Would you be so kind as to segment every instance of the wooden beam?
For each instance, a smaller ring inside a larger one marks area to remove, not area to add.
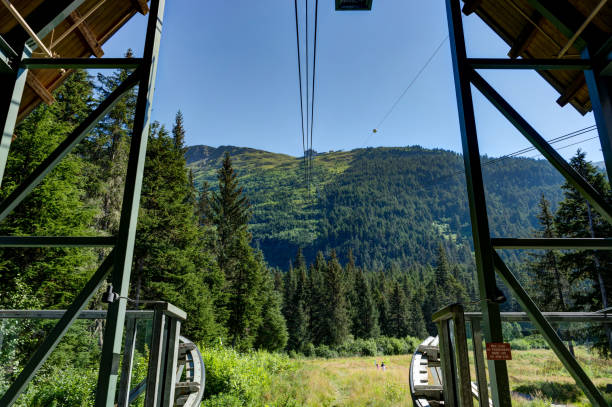
[[[53,95],[49,91],[40,81],[31,69],[27,74],[26,82],[29,87],[37,94],[42,101],[49,105],[55,102]]]
[[[147,0],[131,0],[132,3],[135,9],[140,13],[144,15],[148,14],[149,8],[147,2]]]
[[[462,11],[465,15],[469,15],[477,10],[480,6],[482,2],[482,0],[464,0],[464,5],[462,9]]]
[[[535,37],[538,31],[535,25],[534,26],[531,22],[527,22],[519,34],[519,35],[508,53],[509,57],[514,59],[522,55],[529,46]],[[531,15],[531,21],[535,22],[537,26],[540,26],[544,19],[542,15],[536,11]]]
[[[561,106],[565,106],[570,100],[574,98],[576,94],[580,89],[586,85],[585,77],[583,72],[579,72],[578,76],[574,80],[565,90],[557,100],[557,103]]]
[[[79,25],[78,23],[82,18],[81,14],[76,10],[69,14],[69,20],[70,24],[78,24],[77,29],[82,37],[89,47],[94,55],[99,58],[103,56],[104,52],[101,47],[94,33],[86,21],[82,21]]]

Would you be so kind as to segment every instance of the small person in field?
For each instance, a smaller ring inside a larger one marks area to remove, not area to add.
[[[379,365],[377,361],[375,362],[376,368],[378,371],[379,369]]]
[[[382,362],[381,365],[382,370],[384,371],[386,370],[386,366],[384,362]]]

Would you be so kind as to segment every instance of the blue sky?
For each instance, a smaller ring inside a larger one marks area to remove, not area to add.
[[[153,119],[171,125],[177,110],[181,109],[185,117],[188,144],[245,146],[298,156],[302,154],[294,11],[292,0],[182,0],[167,1],[154,106]],[[447,33],[445,1],[374,0],[372,12],[335,12],[332,0],[321,0],[319,6],[317,73],[313,146],[316,151],[345,150],[366,146],[402,146],[418,144],[422,146],[461,150],[449,45],[447,41],[431,63],[380,127],[375,135],[371,133]],[[570,106],[562,108],[555,103],[559,94],[533,71],[489,71],[481,73],[546,138],[552,138],[595,123],[591,114],[582,116]],[[499,156],[527,147],[528,143],[478,92],[474,91],[481,153]],[[509,47],[474,15],[464,18],[469,55],[475,57],[505,57]],[[107,56],[121,56],[129,46],[141,54],[146,18],[137,14],[104,48]],[[567,158],[580,147],[587,151],[589,160],[602,160],[597,139],[559,150]],[[595,136],[589,133],[555,146],[559,147]],[[304,0],[299,0],[300,22],[304,28]],[[310,25],[314,22],[314,0],[310,0]]]

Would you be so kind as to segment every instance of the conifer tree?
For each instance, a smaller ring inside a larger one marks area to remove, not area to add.
[[[309,283],[306,268],[305,260],[299,248],[294,265],[291,266],[289,271],[286,276],[285,287],[285,295],[284,314],[287,322],[287,326],[289,334],[288,349],[299,351],[310,340],[309,329],[309,315],[308,300],[309,294],[308,287]]]
[[[262,321],[258,328],[257,336],[253,345],[257,348],[275,352],[283,350],[287,344],[288,338],[288,333],[285,319],[282,314],[282,298],[281,293],[274,288],[274,280],[272,274],[268,273],[262,284],[262,290],[260,294],[262,306]]]
[[[391,336],[398,337],[404,337],[408,335],[410,328],[410,308],[404,291],[397,280],[394,284],[389,301],[389,306],[388,331]]]
[[[378,336],[380,332],[378,324],[378,313],[369,283],[363,270],[357,269],[355,277],[354,294],[352,329],[353,335],[358,338],[369,338]]]
[[[324,318],[324,330],[326,330],[326,337],[324,341],[329,344],[336,345],[343,343],[347,338],[350,332],[350,321],[346,299],[346,289],[343,277],[343,271],[337,259],[335,251],[332,251],[324,274],[324,299],[327,310],[326,318]]]
[[[216,312],[214,293],[220,292],[223,286],[223,277],[216,265],[213,254],[202,246],[203,239],[199,228],[195,208],[189,198],[192,194],[192,187],[189,182],[183,150],[184,146],[161,125],[154,123],[151,127],[147,149],[139,217],[134,256],[136,267],[134,271],[136,282],[140,281],[142,285],[143,295],[150,299],[166,300],[173,303],[187,312],[189,316],[184,326],[185,333],[192,339],[210,341],[219,336],[224,336],[223,321],[224,316],[222,312]]]
[[[609,270],[612,265],[612,255],[607,251],[583,250],[563,253],[560,263],[561,267],[570,270],[568,278],[572,287],[580,287],[571,291],[572,309],[595,311],[609,307],[608,294],[612,289],[612,276],[603,270]],[[562,187],[564,192],[564,199],[560,204],[555,216],[555,227],[559,235],[563,237],[585,238],[604,237],[612,236],[612,226],[600,214],[593,210],[591,206],[573,186],[566,182]],[[603,173],[599,171],[587,160],[584,152],[578,150],[577,154],[569,162],[579,173],[586,180],[610,202],[610,186]],[[597,346],[603,353],[612,353],[612,329],[606,324],[606,338],[601,337]]]
[[[529,264],[531,288],[531,295],[542,311],[567,311],[567,294],[568,286],[566,270],[561,268],[559,261],[559,252],[556,250],[547,250],[542,254],[532,254],[533,259]],[[550,204],[543,194],[539,204],[540,210],[538,217],[542,229],[536,233],[536,237],[547,238],[553,238],[557,237],[554,222],[554,218],[550,208]]]

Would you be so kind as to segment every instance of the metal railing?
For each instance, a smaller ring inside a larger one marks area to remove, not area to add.
[[[192,348],[196,347],[187,340],[180,337],[180,325],[186,318],[185,312],[169,303],[161,302],[154,304],[153,310],[126,310],[126,335],[121,367],[121,377],[117,398],[117,407],[126,407],[144,392],[145,396],[144,407],[171,407],[175,405],[175,390],[182,371],[182,363],[179,363],[179,341],[190,343]],[[152,327],[147,376],[145,381],[137,385],[130,392],[131,378],[133,369],[137,330],[137,321],[152,321]],[[65,315],[66,310],[0,310],[0,321],[11,319],[60,319]],[[78,314],[77,319],[107,319],[107,310],[85,310]],[[114,368],[118,373],[120,355],[113,360]],[[199,365],[202,361],[198,360],[193,362],[198,364],[197,368],[201,370]],[[203,387],[203,383],[197,383],[198,389]]]
[[[469,407],[473,406],[473,398],[477,398],[480,407],[489,407],[494,404],[489,398],[489,391],[486,374],[481,323],[483,319],[482,312],[464,312],[462,304],[452,304],[434,313],[432,317],[438,328],[439,336],[439,354],[443,381],[444,402],[445,406]],[[612,324],[612,314],[595,312],[543,312],[542,314],[549,323],[589,323]],[[532,322],[527,313],[523,312],[501,312],[501,321],[512,322]],[[470,324],[476,376],[476,382],[472,384],[469,361],[468,338],[466,323]]]

